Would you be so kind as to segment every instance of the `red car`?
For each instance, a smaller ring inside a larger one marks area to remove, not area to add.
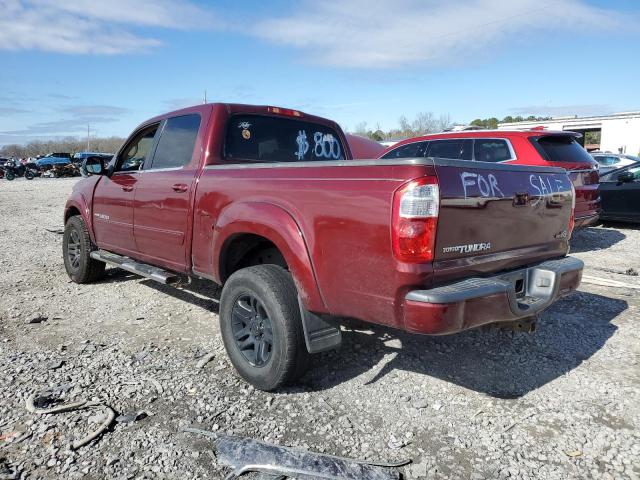
[[[413,157],[434,157],[487,162],[560,167],[566,170],[574,186],[576,194],[575,221],[575,228],[591,225],[598,222],[600,207],[598,164],[576,140],[581,135],[573,132],[532,129],[523,131],[489,130],[480,130],[438,133],[404,140],[386,149],[378,158],[391,159]],[[541,183],[538,187],[541,194],[548,193]]]
[[[106,167],[100,157],[89,157],[83,167],[90,176],[77,182],[64,212],[63,258],[68,275],[75,282],[86,283],[100,279],[108,263],[165,284],[177,285],[194,276],[223,285],[219,311],[220,330],[228,355],[241,376],[260,389],[271,390],[303,374],[310,354],[339,346],[341,337],[337,318],[350,317],[422,334],[448,334],[499,321],[524,325],[559,298],[579,286],[583,265],[580,260],[566,256],[572,227],[572,186],[564,170],[559,168],[467,162],[425,158],[355,161],[346,137],[335,122],[296,111],[274,107],[208,103],[147,120],[137,128]]]

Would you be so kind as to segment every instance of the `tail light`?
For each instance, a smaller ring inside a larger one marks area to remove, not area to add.
[[[576,197],[576,193],[575,188],[572,182],[571,181],[572,201],[571,212],[569,221],[568,230],[568,238],[570,239],[575,226],[575,217]]]
[[[436,177],[427,176],[412,181],[402,186],[394,193],[392,227],[392,241],[393,253],[398,260],[416,263],[431,261],[434,256],[436,231],[439,209],[439,189]]]

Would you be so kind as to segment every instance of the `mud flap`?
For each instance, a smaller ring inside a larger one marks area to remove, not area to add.
[[[306,346],[309,353],[317,353],[338,348],[342,342],[340,327],[332,324],[328,322],[319,316],[312,313],[305,309],[300,298],[298,297]]]

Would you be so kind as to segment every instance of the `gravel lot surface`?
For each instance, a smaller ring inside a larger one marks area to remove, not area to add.
[[[0,478],[158,478],[162,479],[221,478],[229,471],[218,464],[210,439],[181,431],[186,426],[358,458],[393,460],[411,458],[415,463],[402,469],[405,478],[640,479],[640,406],[639,277],[624,273],[631,268],[640,271],[640,230],[626,226],[588,228],[575,234],[572,251],[587,263],[585,274],[589,282],[545,312],[535,335],[487,329],[441,338],[411,336],[383,328],[352,325],[345,329],[342,350],[315,357],[314,366],[299,385],[274,395],[256,391],[237,378],[225,355],[217,323],[217,288],[200,282],[185,290],[172,290],[112,268],[101,283],[80,286],[69,282],[61,260],[61,219],[64,203],[76,179],[0,180]],[[25,409],[30,395],[55,387],[66,401],[93,400],[103,405],[65,413],[38,415]],[[99,439],[74,451],[69,446],[100,426],[108,413],[108,405],[119,418]],[[213,354],[211,361],[201,366],[206,355]]]

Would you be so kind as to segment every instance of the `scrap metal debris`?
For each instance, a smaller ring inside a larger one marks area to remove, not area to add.
[[[59,400],[53,394],[60,389],[31,394],[26,401],[26,408],[29,412],[40,415],[47,414],[54,414],[73,411],[87,408],[98,407],[106,409],[106,415],[105,419],[97,429],[82,439],[72,442],[71,449],[74,450],[81,448],[100,436],[108,429],[115,419],[115,412],[107,405],[94,401],[81,400],[67,403],[57,404]],[[55,405],[50,407],[49,405]]]
[[[121,423],[132,423],[143,419],[150,415],[145,411],[141,411],[137,412],[132,412],[121,414],[115,418],[116,422]]]
[[[39,324],[44,322],[48,320],[49,317],[47,316],[42,315],[38,315],[31,318],[26,322],[29,324]]]
[[[6,458],[0,458],[0,480],[17,480],[20,476],[21,470],[8,462]]]
[[[94,431],[82,439],[77,441],[74,441],[71,446],[72,450],[76,450],[88,444],[101,435],[109,428],[113,421],[115,417],[115,413],[109,406],[103,405],[107,411],[107,415],[105,421]]]
[[[233,468],[227,479],[237,478],[249,472],[255,472],[276,475],[282,475],[299,479],[358,480],[362,479],[375,480],[400,480],[400,473],[392,468],[405,465],[411,461],[395,463],[383,463],[369,462],[329,455],[310,452],[300,449],[277,446],[251,439],[231,436],[218,436],[215,441],[218,459],[220,463]]]
[[[210,353],[205,355],[197,362],[196,367],[197,370],[201,370],[204,366],[215,358],[215,355],[212,353]]]

